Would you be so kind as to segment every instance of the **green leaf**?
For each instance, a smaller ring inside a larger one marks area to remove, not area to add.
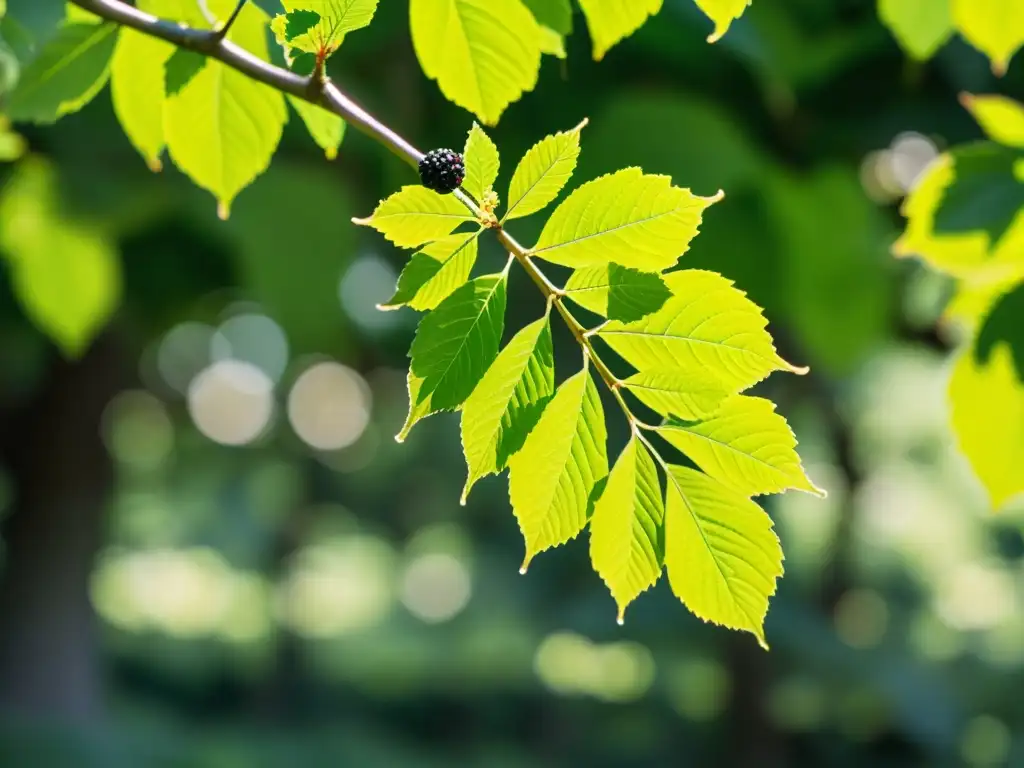
[[[570,277],[563,289],[567,297],[586,309],[609,319],[631,323],[661,309],[671,294],[660,275],[632,269],[613,263],[578,269]]]
[[[679,466],[668,466],[667,473],[665,535],[665,563],[672,590],[696,617],[730,628],[751,632],[767,650],[763,628],[769,597],[775,593],[777,579],[783,575],[781,547],[769,516],[753,501],[699,472]]]
[[[468,209],[452,195],[442,195],[418,185],[409,185],[380,203],[371,216],[364,219],[353,219],[354,223],[374,228],[397,246],[405,248],[413,248],[449,235],[462,223],[475,221]]]
[[[916,59],[927,60],[943,46],[952,35],[954,30],[950,4],[950,0],[878,0],[878,12],[881,19],[894,35],[903,49]]]
[[[757,397],[736,396],[727,400],[708,418],[702,421],[675,422],[658,429],[658,434],[693,461],[708,475],[748,496],[783,492],[789,488],[822,496],[826,495],[808,479],[796,451],[797,440],[785,419],[775,411],[775,405],[770,401]]]
[[[154,172],[162,168],[161,157],[165,144],[164,130],[165,64],[176,50],[169,43],[124,27],[119,34],[111,65],[111,94],[114,110],[127,137]],[[165,0],[137,3],[139,9],[160,16]]]
[[[992,70],[998,76],[1004,75],[1012,57],[1024,43],[1024,5],[1018,0],[951,0],[953,20],[963,37],[973,46],[988,56],[992,63]]]
[[[623,386],[645,405],[661,415],[689,421],[708,417],[714,413],[730,393],[723,383],[712,372],[694,368],[683,372],[676,369],[650,370],[636,373],[623,381]]]
[[[989,138],[1004,146],[1024,149],[1024,105],[1006,97],[998,95],[987,95],[977,96],[963,93],[961,101],[974,117]]]
[[[412,256],[399,277],[396,292],[390,300],[377,308],[387,311],[407,306],[420,311],[433,309],[467,281],[478,256],[478,237],[481,230],[475,232],[456,234],[431,243]]]
[[[952,426],[960,448],[987,492],[993,508],[1000,509],[1011,499],[1024,492],[1024,428],[1024,380],[1014,361],[1014,349],[1006,341],[994,345],[985,359],[967,350],[957,358],[949,386]]]
[[[466,171],[462,187],[475,197],[477,201],[482,201],[487,192],[491,190],[497,178],[500,166],[500,159],[498,150],[491,139],[484,132],[475,122],[470,131],[464,150],[464,158]]]
[[[609,49],[641,27],[649,17],[659,12],[662,6],[662,0],[579,0],[579,4],[586,17],[593,45],[593,59],[598,60],[602,59]]]
[[[117,38],[118,25],[110,23],[98,24],[72,24],[63,26],[54,38],[50,39],[22,72],[17,86],[7,99],[5,112],[12,121],[27,121],[41,123],[52,123],[62,116],[77,111],[90,102],[106,83]]]
[[[0,162],[13,162],[21,158],[27,150],[27,144],[22,136],[10,130],[10,128],[5,118],[0,117]]]
[[[1024,205],[1024,152],[990,143],[979,143],[956,148],[952,152],[956,181],[947,188],[935,213],[935,233],[940,234],[979,231],[987,233],[991,246],[997,246],[1019,216]]]
[[[518,332],[502,351],[464,405],[461,425],[463,446],[469,473],[461,498],[464,504],[474,483],[482,477],[502,471],[510,458],[519,451],[554,393],[554,357],[548,315]]]
[[[638,168],[628,168],[587,183],[577,189],[557,208],[548,221],[532,254],[547,261],[576,268],[616,262],[626,266],[646,271],[659,271],[672,266],[687,249],[700,224],[703,210],[722,197],[704,198],[693,195],[689,190],[672,186],[670,177],[646,175]]]
[[[618,608],[618,623],[623,624],[626,607],[643,592],[656,583],[662,571],[664,554],[664,508],[660,483],[654,461],[646,448],[634,434],[616,462],[600,497],[595,504],[590,526],[591,535],[590,554],[592,565],[612,593]]]
[[[587,524],[594,487],[607,476],[606,430],[600,397],[588,370],[585,369],[562,383],[524,443],[523,448],[510,459],[509,493],[513,510],[525,539],[526,553],[522,569],[524,573],[535,554],[562,544],[575,537]]]
[[[168,150],[175,164],[199,186],[210,191],[217,199],[219,216],[226,218],[236,195],[267,168],[280,140],[288,112],[282,94],[216,61],[210,61],[177,96],[169,99],[165,106],[165,128]],[[265,31],[267,14],[253,3],[247,3],[229,31],[228,38],[259,58],[268,59]],[[212,12],[220,18],[227,18],[234,6],[233,0],[207,0]]]
[[[115,310],[121,295],[120,263],[115,248],[96,231],[61,216],[58,210],[55,172],[40,160],[30,158],[18,165],[16,172],[6,183],[0,203],[0,247],[8,257],[13,291],[28,317],[69,356],[74,357],[82,353]]]
[[[506,107],[536,86],[541,57],[539,28],[533,17],[520,0],[410,0],[410,21],[414,47],[424,73],[437,82],[446,98],[476,115],[485,125],[495,125]]]
[[[715,26],[714,30],[708,38],[708,42],[713,43],[720,39],[728,30],[732,22],[740,17],[753,0],[694,0],[699,8],[712,20]]]
[[[181,48],[175,50],[171,56],[167,59],[164,70],[165,75],[163,89],[168,97],[177,96],[206,66],[207,58],[195,52]]]
[[[378,0],[281,0],[287,14],[274,17],[271,27],[279,43],[288,48],[314,53],[322,49],[329,53],[337,50],[346,34],[365,27],[371,23],[378,5]],[[314,21],[310,13],[314,13],[319,17]]]
[[[401,442],[418,419],[433,412],[457,409],[473,391],[497,356],[504,325],[507,273],[480,277],[459,288],[421,321],[410,351],[410,416],[397,439]],[[413,392],[413,376],[417,381]]]
[[[303,121],[310,135],[319,147],[323,149],[328,160],[334,160],[344,136],[346,125],[341,117],[323,108],[302,99],[289,95],[287,100]]]
[[[576,166],[580,151],[580,133],[588,121],[584,121],[571,131],[561,132],[547,137],[529,149],[516,168],[510,186],[508,197],[508,210],[504,217],[505,221],[528,216],[544,208],[556,198],[570,178]]]
[[[539,25],[541,34],[541,52],[564,59],[566,55],[564,44],[564,39],[572,30],[572,9],[569,0],[524,0],[525,4]]]
[[[686,270],[665,275],[665,280],[673,295],[659,312],[632,323],[610,322],[597,334],[616,352],[640,371],[663,370],[672,366],[688,376],[693,370],[704,369],[716,376],[732,392],[742,391],[778,369],[798,373],[806,371],[791,366],[779,357],[765,328],[766,322],[759,308],[725,278],[715,273],[697,270]]]

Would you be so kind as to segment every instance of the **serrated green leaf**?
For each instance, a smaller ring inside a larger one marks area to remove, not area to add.
[[[161,157],[165,145],[163,111],[165,92],[164,66],[175,50],[169,43],[128,28],[122,28],[114,52],[111,68],[111,94],[114,110],[127,137],[154,172],[162,168]],[[142,11],[160,16],[167,0],[144,0],[136,5]]]
[[[1024,43],[1024,4],[1017,0],[951,0],[953,20],[962,35],[969,43],[989,57],[992,63],[992,70],[998,76],[1005,74],[1011,59]]]
[[[412,256],[399,277],[396,292],[388,302],[379,306],[381,310],[391,310],[406,306],[422,311],[434,308],[468,280],[478,254],[478,237],[481,230],[471,233],[456,234],[431,243]]]
[[[462,223],[475,221],[468,209],[452,195],[442,195],[419,185],[409,185],[380,203],[371,216],[365,219],[356,219],[353,223],[374,228],[397,246],[405,248],[413,248],[449,235]]]
[[[657,582],[662,570],[664,554],[664,509],[661,487],[655,464],[646,448],[634,434],[614,465],[602,494],[596,502],[590,524],[590,556],[593,567],[611,591],[618,608],[618,623],[623,623],[626,608],[639,595]]]
[[[563,289],[567,297],[586,309],[609,319],[627,322],[638,320],[660,309],[672,295],[660,275],[632,269],[613,263],[578,269],[570,277]]]
[[[280,44],[286,47],[312,53],[322,49],[330,53],[340,46],[347,33],[366,27],[371,23],[378,5],[378,0],[281,0],[287,14],[276,16],[270,26]],[[319,18],[311,24],[312,18],[308,12],[316,13]]]
[[[998,95],[986,95],[976,96],[965,93],[960,100],[970,112],[989,138],[998,143],[1008,147],[1024,148],[1024,105],[1007,97]]]
[[[636,373],[623,381],[623,386],[649,408],[664,416],[687,420],[703,419],[712,415],[731,393],[718,377],[704,369],[692,368],[684,372],[677,369],[649,370]]]
[[[536,86],[541,56],[539,26],[520,0],[410,0],[410,22],[414,47],[424,73],[437,82],[446,98],[476,115],[485,125],[495,125],[506,107]]]
[[[417,420],[431,413],[458,408],[473,391],[497,356],[504,325],[507,273],[478,277],[454,292],[421,321],[410,351],[410,417],[397,439],[403,440]]]
[[[480,202],[496,181],[500,166],[500,158],[498,150],[494,143],[483,131],[478,124],[474,123],[469,133],[464,151],[465,177],[462,186]]]
[[[662,370],[673,366],[685,375],[696,369],[704,369],[718,377],[724,386],[733,392],[743,391],[776,370],[803,371],[788,364],[778,356],[768,332],[761,310],[725,278],[715,273],[698,270],[686,270],[665,275],[665,281],[673,295],[660,311],[634,323],[609,322],[598,334],[610,347],[640,371]]]
[[[894,35],[903,49],[916,59],[927,60],[952,36],[954,29],[949,0],[878,0],[878,12],[881,19]]]
[[[586,120],[571,131],[561,132],[547,137],[529,149],[516,167],[510,186],[507,203],[507,212],[504,217],[504,221],[525,217],[543,209],[556,198],[570,178],[576,166],[580,151],[580,133],[586,125]]]
[[[662,0],[579,0],[579,4],[586,17],[593,45],[593,58],[600,61],[610,48],[633,33],[643,25],[649,17],[659,12],[662,6]]]
[[[302,99],[289,95],[288,100],[305,125],[310,135],[319,147],[324,150],[325,155],[328,160],[334,160],[337,156],[338,150],[345,134],[346,125],[343,119],[336,114]]]
[[[550,262],[576,268],[606,264],[611,262],[646,271],[660,271],[673,265],[688,248],[699,227],[703,211],[721,197],[705,198],[694,195],[688,190],[673,186],[670,177],[647,175],[637,168],[628,168],[587,183],[576,190],[553,212],[531,254]]]
[[[554,357],[548,315],[518,332],[502,351],[464,405],[461,426],[463,447],[468,467],[468,475],[462,496],[463,504],[476,480],[503,470],[511,457],[519,451],[554,393]]]
[[[178,95],[167,100],[165,107],[165,130],[168,150],[174,163],[199,186],[209,191],[217,198],[219,215],[225,219],[236,195],[266,169],[278,145],[287,116],[285,101],[281,93],[215,61],[210,61]],[[259,58],[268,59],[265,29],[269,17],[255,3],[247,3],[230,29],[227,38]],[[211,11],[220,18],[227,18],[236,4],[231,0],[208,0]]]
[[[709,417],[701,421],[675,422],[657,429],[658,434],[692,460],[708,475],[748,496],[779,493],[791,488],[822,496],[823,492],[808,479],[796,451],[797,440],[785,419],[775,411],[775,404],[765,399],[740,395],[728,399]]]
[[[753,0],[694,0],[699,8],[711,19],[715,27],[713,32],[708,38],[708,42],[713,43],[720,39],[728,30],[732,22],[739,18],[751,4]]]
[[[176,96],[203,70],[207,63],[207,58],[201,54],[181,48],[175,50],[167,60],[164,67],[164,81],[163,90],[168,97]]]
[[[112,23],[96,24],[75,23],[63,26],[54,37],[47,42],[32,61],[22,70],[17,87],[8,97],[4,109],[11,121],[27,121],[39,123],[52,123],[64,115],[77,111],[87,104],[106,84],[118,35],[118,26]]]
[[[775,593],[777,579],[783,575],[782,551],[771,520],[759,506],[741,494],[694,470],[670,465],[667,470],[665,537],[665,564],[672,590],[697,617],[729,628],[751,632],[767,650],[763,627],[770,596]]]
[[[586,525],[595,486],[608,475],[605,422],[600,397],[588,370],[585,369],[561,384],[520,450],[510,460],[509,492],[512,506],[526,543],[526,553],[523,565],[524,573],[534,555],[573,539]]]

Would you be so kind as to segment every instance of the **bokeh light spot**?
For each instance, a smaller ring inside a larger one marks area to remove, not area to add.
[[[250,363],[234,360],[224,360],[212,364],[197,375],[188,390],[188,410],[197,428],[211,440],[226,445],[241,446],[252,442],[264,433],[270,423],[274,411],[273,384],[265,372]]]
[[[288,399],[288,414],[290,422],[297,435],[307,444],[318,450],[338,450],[350,446],[360,438],[369,423],[371,408],[371,393],[364,379],[355,371],[338,363],[322,362],[312,366],[302,373],[293,386]]]
[[[471,583],[469,571],[462,562],[451,555],[439,553],[421,555],[411,561],[403,574],[401,588],[401,600],[407,609],[418,618],[427,623],[437,623],[450,620],[464,609],[471,597]]]

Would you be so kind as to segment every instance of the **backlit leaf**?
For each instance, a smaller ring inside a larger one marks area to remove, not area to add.
[[[370,24],[377,9],[379,0],[280,0],[287,14],[276,16],[270,26],[278,41],[287,47],[315,54],[321,48],[330,51],[336,50],[347,33],[366,27]],[[314,19],[311,14],[315,14],[320,18]]]
[[[790,365],[780,358],[766,329],[766,322],[759,308],[725,278],[715,273],[698,270],[686,270],[665,275],[665,280],[673,295],[660,311],[633,323],[609,322],[598,334],[609,346],[640,371],[651,371],[674,367],[684,374],[697,369],[703,369],[719,378],[724,386],[733,392],[743,391],[776,370],[803,371]]]
[[[694,368],[683,372],[677,369],[647,370],[634,374],[623,381],[623,386],[645,405],[661,415],[686,420],[696,420],[711,416],[731,393],[716,375],[706,370]]]
[[[523,448],[510,459],[509,493],[513,509],[526,542],[526,553],[523,565],[524,573],[535,554],[564,543],[576,536],[587,524],[594,487],[608,474],[605,422],[600,397],[588,370],[584,370],[562,383],[526,440]]]
[[[287,115],[286,105],[281,93],[215,61],[210,61],[174,98],[169,98],[165,106],[165,128],[168,150],[175,164],[199,186],[211,192],[218,199],[220,216],[226,219],[235,196],[266,169],[279,142]],[[231,28],[228,38],[258,57],[266,60],[268,52],[264,33],[268,16],[255,3],[247,3]],[[219,18],[227,18],[236,4],[231,0],[207,0],[212,12]]]
[[[590,554],[592,565],[610,590],[618,607],[618,622],[622,624],[626,607],[643,592],[657,582],[662,570],[664,554],[664,508],[661,487],[654,461],[644,444],[634,435],[612,468],[605,488],[595,504],[590,526]]]
[[[495,125],[506,107],[536,86],[540,63],[540,30],[534,18],[520,0],[410,0],[410,21],[414,47],[424,73],[437,82],[446,98],[473,113],[485,124]]]
[[[452,235],[431,243],[412,256],[399,277],[396,292],[390,300],[378,308],[384,310],[391,310],[406,306],[419,310],[433,309],[468,280],[478,254],[478,232]]]
[[[727,32],[732,22],[740,17],[753,0],[695,0],[697,5],[714,23],[715,27],[713,32],[708,38],[708,42],[716,42]]]
[[[1024,105],[1006,97],[998,95],[987,95],[975,96],[966,94],[961,97],[962,102],[971,113],[985,132],[993,141],[1008,147],[1024,148]]]
[[[16,88],[6,99],[4,111],[12,121],[28,121],[40,123],[52,123],[62,116],[77,111],[87,104],[106,84],[118,35],[118,26],[112,23],[94,24],[77,23],[64,25],[43,47],[22,71]]]
[[[565,59],[566,54],[564,44],[564,39],[572,30],[572,9],[569,0],[524,0],[525,4],[532,14],[540,27],[542,52]]]
[[[532,147],[520,161],[513,175],[508,194],[506,220],[525,217],[544,208],[556,198],[570,178],[576,166],[580,151],[580,133],[586,121],[570,131],[562,132],[547,137]]]
[[[207,58],[198,53],[182,48],[175,50],[166,61],[164,68],[164,86],[162,90],[170,97],[176,96],[183,89],[203,70],[207,63]]]
[[[663,0],[579,0],[579,4],[586,17],[593,45],[593,56],[595,60],[601,60],[610,48],[639,29],[649,17],[661,11]]]
[[[292,107],[303,121],[310,135],[319,147],[324,150],[325,155],[328,160],[335,160],[347,126],[340,116],[321,107],[299,98],[289,95],[288,100]]]
[[[879,0],[878,7],[879,16],[896,38],[903,49],[916,59],[927,60],[950,38],[954,30],[950,4],[950,0]]]
[[[669,177],[645,175],[639,168],[629,168],[585,184],[573,192],[551,215],[532,254],[549,262],[577,268],[614,262],[645,271],[658,271],[671,267],[687,249],[699,226],[703,210],[720,198],[700,198],[687,190],[673,186]]]
[[[572,274],[563,289],[568,297],[584,308],[609,319],[627,322],[638,320],[660,309],[670,297],[671,293],[660,275],[631,269],[614,263],[579,269]]]
[[[354,220],[356,224],[369,226],[375,229],[399,247],[412,248],[449,235],[462,223],[475,221],[468,209],[452,195],[442,195],[419,185],[409,185],[381,202],[369,218]]]
[[[789,488],[814,494],[824,495],[807,477],[796,451],[797,441],[785,419],[775,411],[775,405],[770,401],[757,397],[736,396],[727,400],[709,417],[701,421],[675,422],[659,429],[658,434],[696,463],[708,475],[748,496],[783,492]]]
[[[740,493],[699,472],[679,466],[669,466],[667,474],[665,534],[665,564],[672,590],[697,617],[729,628],[751,632],[766,649],[763,626],[770,596],[774,594],[777,580],[783,573],[781,548],[770,518],[758,505]]]
[[[953,20],[963,37],[972,45],[987,55],[991,61],[993,72],[998,76],[1005,74],[1012,57],[1024,43],[1024,4],[1017,0],[951,0]]]
[[[464,405],[461,425],[463,446],[468,466],[468,475],[462,497],[463,504],[477,479],[502,471],[509,460],[522,446],[554,393],[554,360],[549,318],[545,317],[521,329],[498,356]]]
[[[478,277],[453,293],[421,321],[410,351],[410,417],[399,436],[401,441],[419,418],[434,412],[459,408],[472,392],[497,356],[504,325],[507,274]],[[417,383],[413,392],[413,377]]]
[[[464,157],[466,172],[462,186],[480,202],[494,184],[499,171],[500,161],[498,150],[492,141],[475,122],[470,131],[464,151]]]

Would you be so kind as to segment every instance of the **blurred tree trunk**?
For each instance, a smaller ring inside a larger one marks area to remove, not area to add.
[[[104,336],[77,362],[55,359],[34,395],[0,413],[0,458],[13,479],[13,508],[1,526],[4,548],[0,569],[0,709],[23,716],[42,716],[63,721],[89,719],[100,714],[102,703],[95,620],[89,598],[89,579],[100,542],[105,507],[113,486],[113,468],[100,436],[100,418],[105,405],[125,381],[119,345],[109,336]]]

